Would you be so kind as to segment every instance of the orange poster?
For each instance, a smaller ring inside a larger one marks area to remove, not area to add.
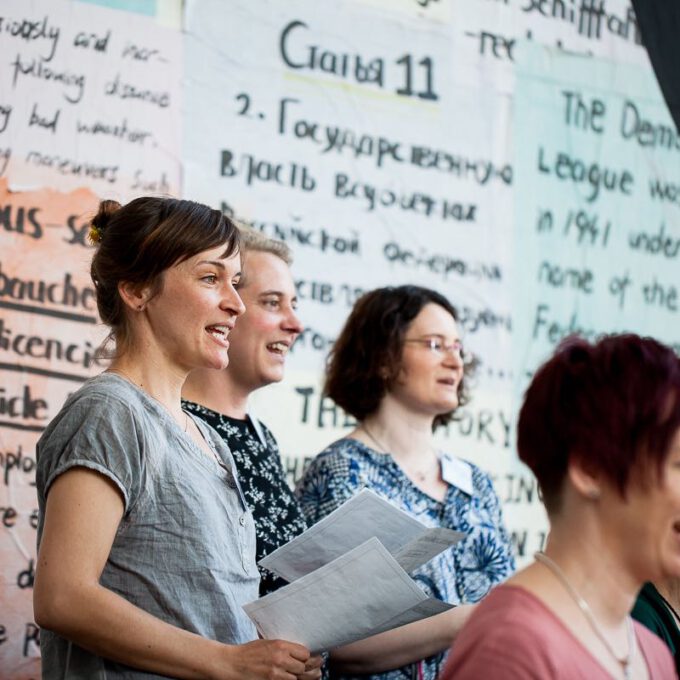
[[[88,220],[96,209],[99,200],[89,189],[82,189],[69,193],[46,190],[30,192],[9,192],[6,181],[0,180],[0,581],[0,668],[4,680],[24,680],[40,677],[39,632],[33,621],[32,592],[36,551],[37,499],[35,488],[35,445],[44,427],[58,411],[66,398],[87,378],[103,369],[95,355],[95,351],[105,334],[105,329],[98,321],[94,292],[88,269],[92,250],[87,240]]]

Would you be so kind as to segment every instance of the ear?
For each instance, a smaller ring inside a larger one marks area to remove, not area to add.
[[[149,286],[143,286],[139,284],[135,284],[128,282],[119,282],[118,287],[119,294],[125,305],[132,311],[143,311],[148,301],[151,297],[151,291]]]
[[[386,365],[382,365],[378,371],[378,374],[383,383],[383,386],[387,389],[393,386],[394,383],[398,383],[403,370],[399,369],[396,375]]]
[[[567,477],[577,493],[590,500],[598,500],[602,492],[602,484],[601,475],[590,468],[581,456],[570,456],[567,471]]]

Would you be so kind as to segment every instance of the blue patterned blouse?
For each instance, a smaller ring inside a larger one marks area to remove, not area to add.
[[[448,528],[466,533],[467,537],[412,573],[413,578],[428,595],[453,604],[476,603],[494,586],[511,575],[515,567],[511,544],[503,523],[500,504],[488,475],[475,466],[458,460],[456,465],[470,468],[470,485],[465,491],[450,483],[444,501],[437,501],[417,487],[388,454],[378,452],[355,439],[343,438],[333,443],[315,458],[298,484],[296,493],[309,524],[317,522],[364,488],[369,488],[427,526]],[[406,667],[386,673],[360,677],[378,680],[434,680],[443,666],[445,654],[442,653]]]

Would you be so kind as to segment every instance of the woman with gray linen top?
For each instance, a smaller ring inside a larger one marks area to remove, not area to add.
[[[236,227],[219,212],[193,202],[159,198],[139,198],[124,206],[105,200],[92,222],[91,239],[97,246],[91,268],[101,319],[110,326],[116,350],[109,370],[87,382],[69,399],[38,442],[39,549],[34,592],[34,614],[42,631],[43,678],[77,679],[205,678],[227,680],[246,678],[319,678],[319,660],[297,643],[259,640],[241,605],[257,597],[259,576],[255,561],[253,521],[235,475],[233,458],[218,433],[180,408],[180,391],[187,374],[195,367],[225,368],[228,362],[229,332],[244,308],[236,291],[241,269]]]

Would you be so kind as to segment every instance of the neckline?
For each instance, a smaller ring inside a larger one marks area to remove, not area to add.
[[[200,413],[202,411],[215,423],[208,423],[219,431],[221,426],[226,424],[238,429],[241,433],[249,437],[258,444],[266,451],[269,445],[261,428],[265,427],[260,422],[249,414],[243,419],[230,416],[212,409],[199,403],[183,399],[182,402],[187,408],[191,416],[192,409],[196,411],[198,415],[198,419],[202,420]]]
[[[142,396],[145,402],[153,406],[156,411],[164,418],[170,421],[181,433],[183,430],[171,415],[167,408],[157,399],[148,392],[135,383],[127,377],[116,372],[107,370],[101,373],[98,377],[105,379],[112,379],[133,389],[137,394]]]
[[[527,599],[538,605],[543,610],[548,613],[550,617],[585,653],[608,677],[612,677],[610,672],[573,632],[553,609],[537,595],[524,586],[510,583],[504,583],[496,587],[495,591],[506,590],[513,590],[520,593]],[[638,626],[640,625],[637,621],[633,620],[633,630],[636,643],[649,673],[650,667],[645,648],[641,643],[638,633]]]
[[[353,437],[346,436],[342,438],[347,441],[353,442],[359,444],[370,451],[373,454],[377,456],[384,456],[388,457],[396,463],[394,458],[391,453],[378,450],[362,441]],[[440,449],[434,449],[437,453],[437,458],[440,462],[444,454]]]
[[[250,421],[250,417],[246,414],[246,418],[236,418],[220,411],[215,410],[202,404],[183,398],[182,401],[183,406],[186,406],[190,411],[193,409],[200,409],[205,411],[212,417],[224,419],[233,423],[241,423],[248,424]]]
[[[657,596],[661,601],[674,625],[676,629],[680,631],[680,613],[658,589],[653,583],[649,582],[643,586],[643,589],[649,586],[653,589],[653,594]]]
[[[388,458],[393,468],[397,470],[400,477],[408,483],[411,488],[416,490],[420,495],[438,506],[446,505],[448,496],[452,489],[458,489],[458,487],[441,478],[447,487],[446,493],[442,501],[432,496],[419,487],[406,473],[389,452],[383,452],[379,451],[362,441],[353,437],[345,436],[343,439],[363,447],[372,457]],[[441,472],[441,466],[442,452],[437,449],[439,466]]]
[[[200,464],[212,471],[216,469],[228,469],[228,465],[221,455],[209,434],[206,424],[199,419],[195,418],[191,412],[182,407],[182,411],[188,415],[196,425],[207,444],[216,454],[222,464],[202,451],[189,435],[184,431],[161,403],[140,387],[125,377],[116,373],[104,371],[98,377],[121,382],[128,386],[138,394],[146,404],[151,406],[156,414],[163,420],[169,423],[174,430],[176,437],[188,447]]]

